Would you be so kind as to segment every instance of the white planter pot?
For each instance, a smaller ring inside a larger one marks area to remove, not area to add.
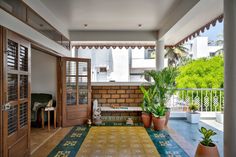
[[[200,113],[194,112],[196,113],[190,112],[188,112],[186,113],[187,121],[194,124],[199,123],[200,119]]]
[[[222,124],[223,124],[224,118],[224,114],[222,113],[216,113],[216,121]]]

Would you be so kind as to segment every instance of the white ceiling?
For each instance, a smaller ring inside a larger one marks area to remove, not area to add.
[[[48,9],[52,11],[55,16],[66,24],[69,30],[158,30],[168,14],[173,11],[176,6],[182,0],[40,0]],[[86,29],[84,26],[84,23],[88,25]],[[139,24],[143,24],[141,28],[138,27]]]
[[[66,29],[70,31],[70,37],[75,41],[115,41],[113,40],[122,41],[130,40],[135,41],[143,41],[156,40],[155,31],[161,32],[159,38],[165,39],[165,45],[173,45],[181,40],[223,13],[223,0],[40,0],[45,7],[61,22],[65,25]],[[138,27],[139,24],[143,24],[141,28]],[[89,26],[84,27],[84,23]]]
[[[220,15],[223,14],[223,0],[200,0],[200,2],[198,3],[186,14],[166,33],[164,37],[165,41],[168,45],[173,45],[177,43],[194,32]]]

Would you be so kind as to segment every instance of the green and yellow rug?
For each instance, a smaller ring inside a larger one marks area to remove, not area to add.
[[[136,126],[126,126],[122,123],[112,124],[105,124],[111,126],[96,126],[89,128],[82,126],[75,126],[65,137],[52,151],[49,155],[49,157],[76,157],[74,156],[83,157],[92,157],[94,156],[99,157],[103,157],[107,156],[116,157],[153,157],[157,156],[166,157],[188,157],[184,150],[171,138],[167,131],[155,131],[151,129],[146,129],[138,125],[142,124],[136,124]]]
[[[64,138],[51,152],[48,156],[49,157],[75,157],[83,142],[85,138],[86,137],[89,130],[90,129],[84,126],[75,126],[75,127],[71,129],[71,130]]]

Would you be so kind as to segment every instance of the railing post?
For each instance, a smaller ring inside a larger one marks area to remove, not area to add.
[[[203,93],[201,88],[201,113],[203,110]]]
[[[210,107],[210,111],[213,111],[212,105],[213,105],[212,101],[213,103],[212,98],[212,88],[211,90],[211,97],[209,101],[210,105],[209,103]]]

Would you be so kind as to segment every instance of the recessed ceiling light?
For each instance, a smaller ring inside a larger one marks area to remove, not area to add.
[[[84,24],[85,29],[87,26],[88,28],[88,24]]]
[[[138,27],[141,28],[142,26],[142,24],[138,24]]]

